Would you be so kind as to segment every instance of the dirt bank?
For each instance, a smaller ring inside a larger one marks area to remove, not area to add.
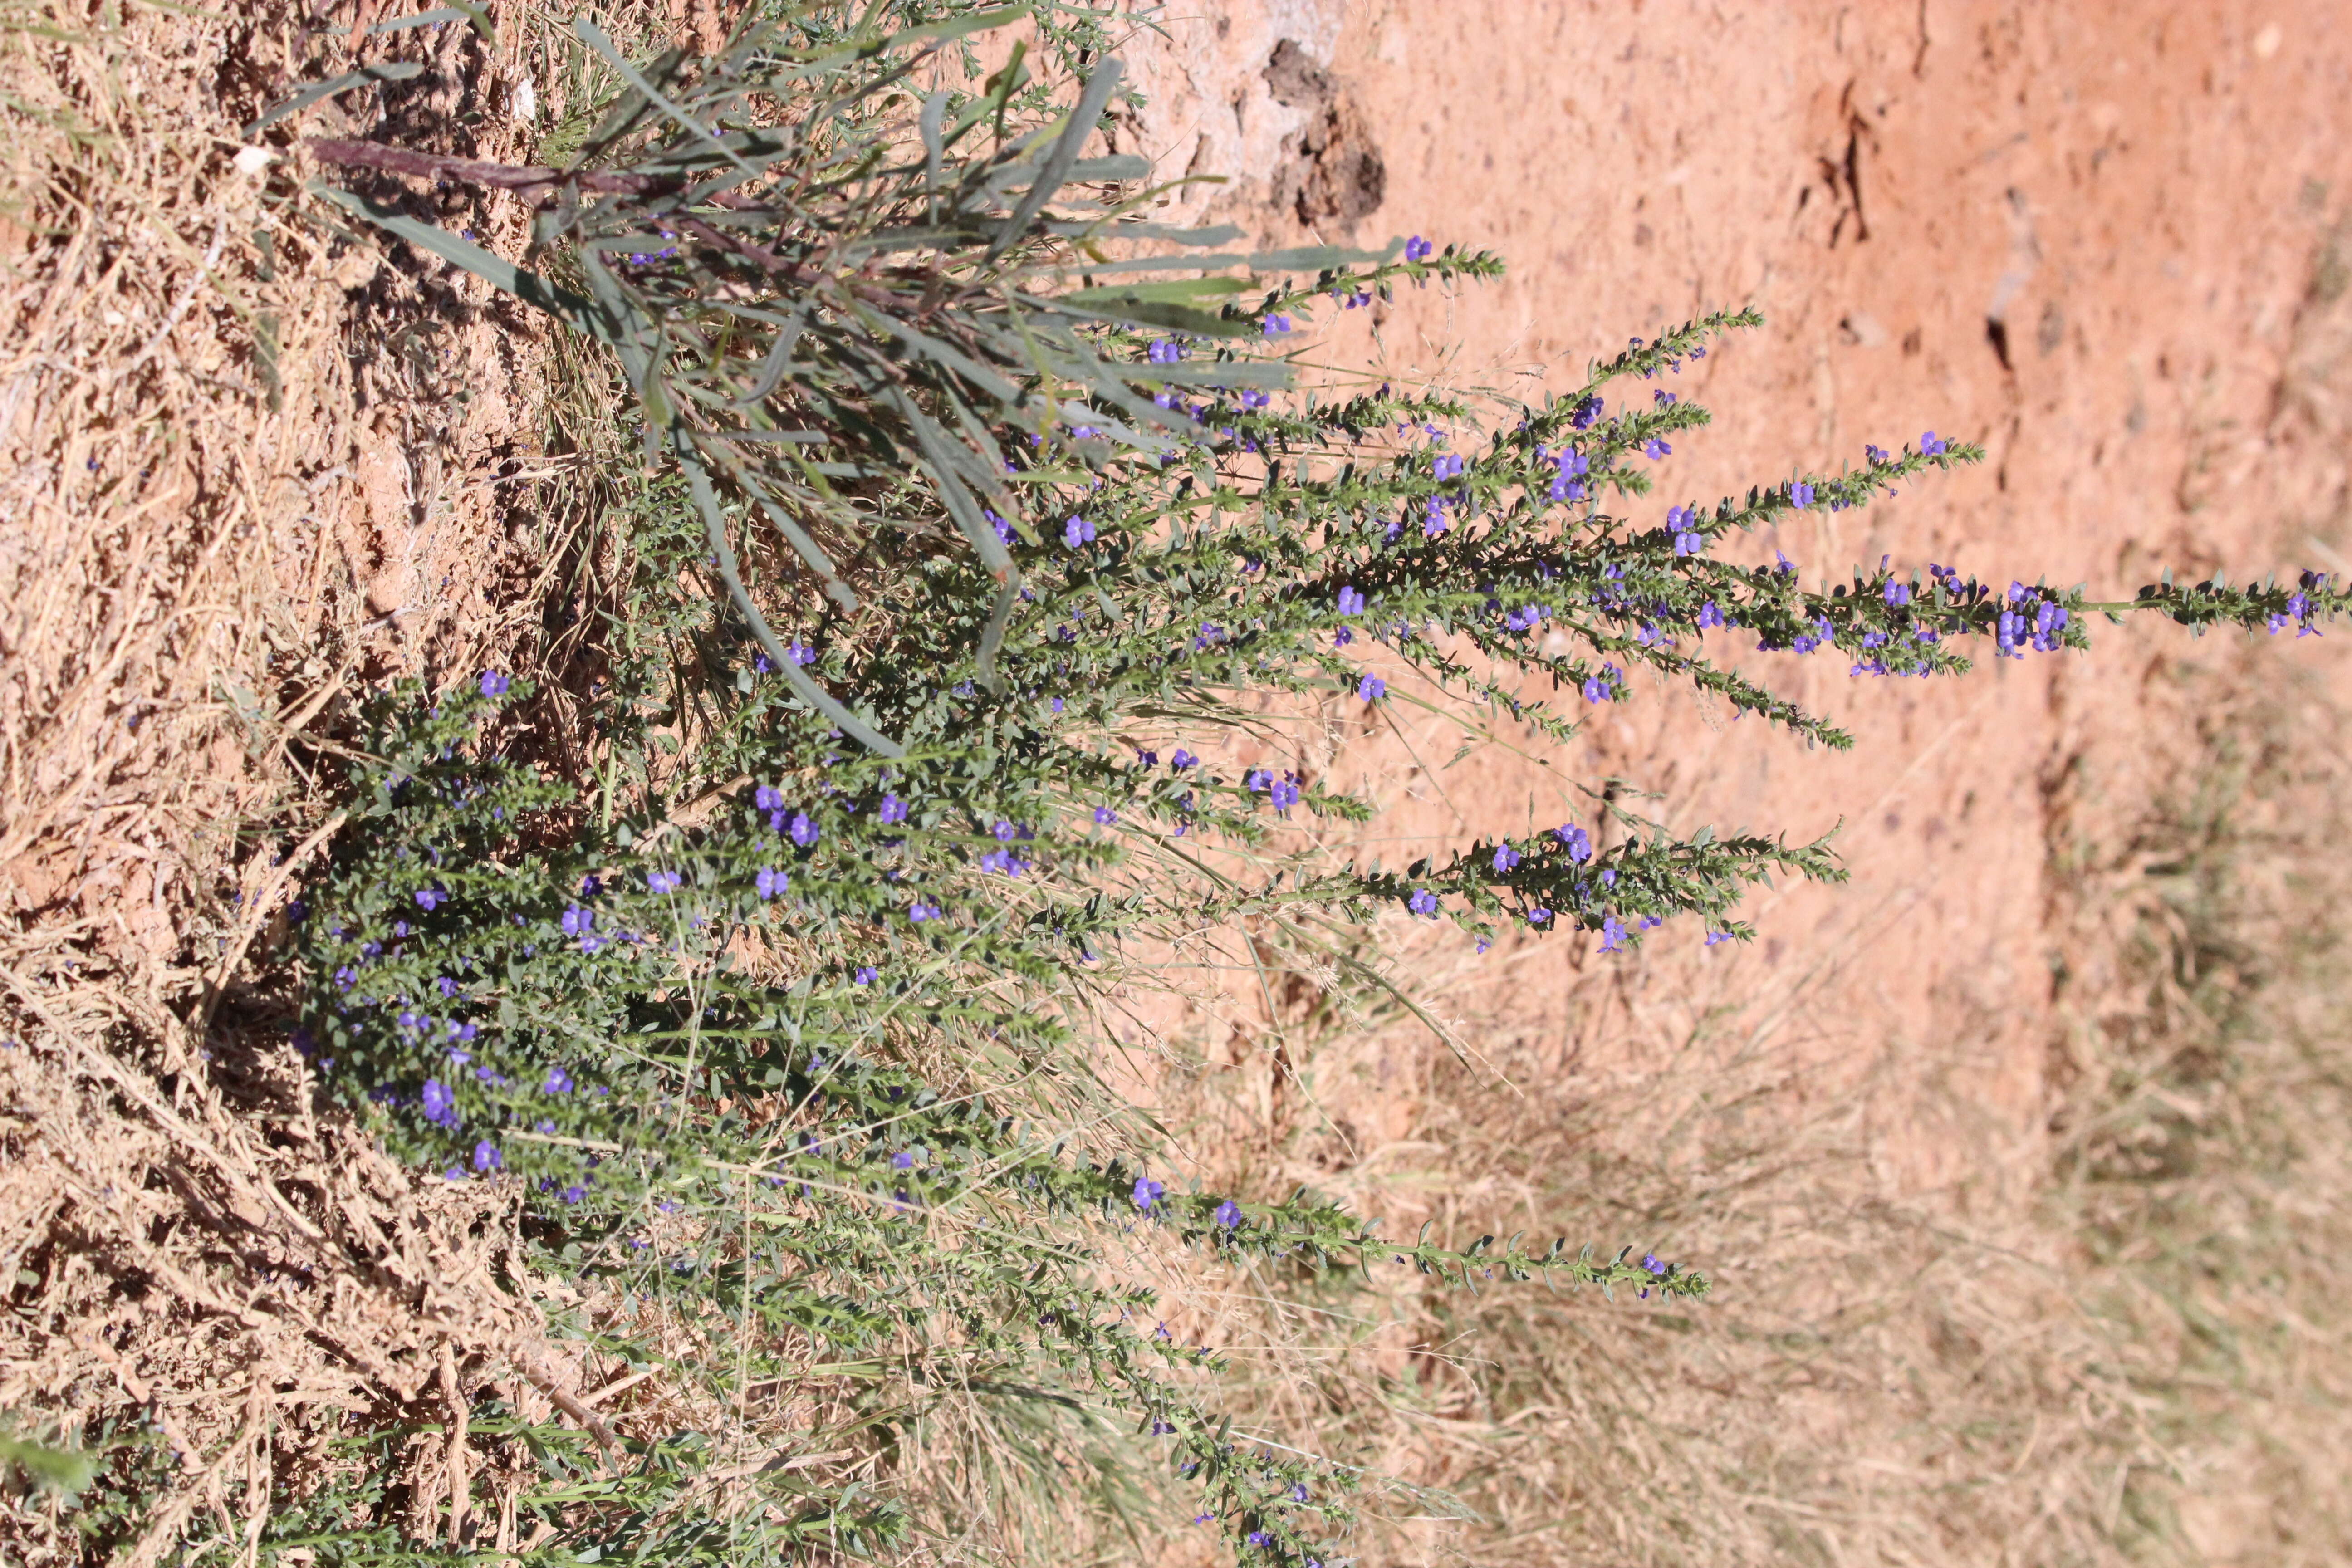
[[[1167,170],[1244,170],[1179,200],[1283,240],[1306,233],[1372,244],[1406,232],[1503,253],[1509,279],[1454,300],[1412,297],[1338,335],[1412,372],[1528,395],[1575,384],[1590,357],[1711,308],[1760,306],[1769,324],[1682,374],[1677,387],[1714,407],[1717,424],[1660,466],[1653,510],[1848,462],[1932,430],[1988,447],[1984,466],[1879,505],[1728,546],[1744,560],[1784,550],[1811,575],[1842,576],[1852,564],[1952,563],[1986,578],[2087,582],[2119,598],[2158,573],[2343,567],[2342,277],[2322,262],[2351,188],[2344,95],[2352,35],[2323,9],[2131,5],[2086,16],[2011,5],[1604,5],[1505,0],[1431,7],[1363,2],[1177,6],[1163,43],[1136,47],[1154,103],[1136,134]],[[1552,770],[1491,757],[1448,778],[1420,772],[1454,751],[1434,729],[1331,759],[1412,800],[1406,830],[1457,840],[1591,811],[1568,784],[1620,775],[1676,826],[1839,835],[1853,883],[1759,900],[1759,943],[1711,960],[1723,989],[1767,1013],[1799,1004],[1826,1054],[1859,1065],[1925,1035],[1979,1041],[1965,1097],[1989,1114],[1972,1134],[1893,1117],[1885,1154],[1904,1187],[1948,1184],[1986,1168],[1994,1144],[2036,1138],[2049,1109],[2049,1043],[2056,1020],[2050,846],[2132,816],[2180,734],[2166,674],[2190,647],[2168,627],[2109,632],[2094,656],[1996,664],[1934,688],[1850,678],[1842,664],[1749,655],[1742,666],[1832,716],[1858,737],[1851,754],[1816,753],[1655,689],[1592,716],[1578,750]],[[1572,1043],[1575,961],[1562,942],[1491,955],[1513,1001],[1481,1025]],[[1697,944],[1696,931],[1663,933],[1662,950]],[[2273,656],[2311,663],[2311,643]]]

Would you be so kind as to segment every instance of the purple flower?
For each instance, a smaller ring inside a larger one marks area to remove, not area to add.
[[[478,1142],[473,1152],[473,1167],[477,1172],[488,1173],[503,1169],[502,1157],[498,1148],[488,1140]]]
[[[1243,1224],[1244,1215],[1236,1203],[1229,1198],[1221,1203],[1212,1216],[1214,1224],[1221,1228],[1233,1229],[1238,1228]],[[1160,1337],[1167,1337],[1163,1325]]]
[[[1302,1482],[1294,1484],[1288,1495],[1294,1502],[1304,1504],[1308,1500],[1309,1494],[1307,1486]]]
[[[1790,486],[1790,500],[1792,505],[1801,509],[1809,508],[1812,505],[1815,496],[1814,488],[1809,483],[1798,480]]]
[[[803,848],[809,847],[817,842],[819,836],[817,825],[803,813],[795,812],[791,818],[788,833],[793,842]]]
[[[1440,903],[1435,896],[1425,889],[1416,889],[1408,899],[1408,908],[1413,914],[1435,917]]]
[[[928,921],[936,921],[942,918],[942,912],[939,907],[927,901],[918,900],[909,909],[909,919],[911,923],[921,923]]]
[[[504,695],[510,687],[509,679],[495,669],[485,671],[479,680],[479,690],[485,698],[495,699]]]
[[[1360,700],[1368,703],[1376,701],[1384,697],[1387,689],[1384,680],[1376,675],[1367,673],[1361,677],[1358,689],[1358,694]]]
[[[1528,922],[1531,926],[1543,924],[1552,920],[1552,912],[1547,908],[1538,906],[1530,910],[1527,917]]]
[[[1696,624],[1700,629],[1706,629],[1725,626],[1728,623],[1716,602],[1711,599],[1704,603],[1696,617]]]
[[[1882,595],[1888,606],[1899,608],[1908,604],[1912,597],[1912,589],[1906,584],[1894,580],[1886,584]]]
[[[1722,931],[1710,931],[1706,936],[1704,945],[1710,947],[1718,943],[1732,940],[1731,932]]]
[[[771,900],[789,889],[789,878],[786,873],[772,868],[761,868],[755,878],[755,887],[759,897],[763,900]]]
[[[1600,673],[1587,679],[1582,684],[1581,692],[1589,702],[1598,703],[1612,700],[1616,693],[1615,683],[1622,673],[1612,664],[1603,663]]]
[[[1139,1177],[1135,1182],[1131,1194],[1133,1201],[1138,1208],[1148,1213],[1160,1201],[1165,1191],[1164,1184]]]
[[[1496,873],[1504,874],[1512,870],[1521,862],[1520,853],[1507,844],[1497,846],[1493,857],[1492,865]]]
[[[1338,595],[1338,613],[1343,616],[1362,615],[1365,611],[1366,602],[1363,595],[1349,584],[1341,588]]]
[[[1441,481],[1459,477],[1463,473],[1465,466],[1463,458],[1457,455],[1441,452],[1433,461],[1433,477]]]
[[[1098,826],[1106,826],[1115,825],[1118,820],[1117,813],[1108,806],[1098,805],[1093,809],[1094,821]]]
[[[1427,260],[1433,252],[1434,247],[1421,236],[1416,234],[1409,238],[1404,248],[1404,259],[1410,263],[1418,263]]]
[[[885,794],[877,807],[877,814],[878,820],[885,825],[901,824],[908,820],[908,805],[894,795]]]
[[[415,901],[421,908],[429,912],[446,900],[448,895],[437,889],[419,889],[414,896]]]
[[[445,1125],[454,1125],[457,1120],[454,1092],[436,1079],[427,1079],[421,1092],[421,1105],[427,1121]]]
[[[860,966],[854,971],[852,977],[853,984],[861,986],[872,985],[878,977],[878,972],[874,966]]]
[[[1264,335],[1268,338],[1289,334],[1294,329],[1291,318],[1286,314],[1267,314],[1262,323]]]
[[[1653,460],[1659,460],[1671,454],[1671,446],[1660,437],[1653,437],[1644,443],[1643,449],[1645,456]]]
[[[1080,517],[1074,515],[1066,521],[1063,535],[1066,545],[1074,550],[1095,541],[1097,534],[1095,525]]]
[[[671,871],[657,871],[649,874],[646,879],[649,890],[657,895],[666,895],[677,892],[682,885],[682,879],[677,873]]]
[[[593,911],[575,904],[568,908],[562,917],[562,926],[566,935],[583,935],[593,931],[595,920]]]
[[[1188,770],[1197,765],[1200,759],[1180,747],[1173,753],[1171,760],[1171,770],[1181,772]]]
[[[1178,363],[1184,357],[1184,351],[1181,344],[1171,340],[1157,340],[1149,344],[1148,356],[1150,363],[1162,364]]]
[[[1625,927],[1612,916],[1604,918],[1601,929],[1602,942],[1601,950],[1603,953],[1622,951],[1628,934]]]
[[[903,1151],[893,1156],[892,1163],[895,1168],[901,1170],[910,1170],[916,1165],[916,1154],[911,1151]]]
[[[754,800],[756,808],[762,812],[774,812],[783,805],[783,798],[780,791],[770,785],[763,784],[755,789]]]
[[[1668,1272],[1667,1266],[1654,1254],[1647,1254],[1642,1260],[1642,1267],[1654,1275],[1662,1277]]]
[[[1297,804],[1301,796],[1300,787],[1293,778],[1286,776],[1271,783],[1268,790],[1270,804],[1278,812],[1286,812]]]
[[[1593,850],[1589,834],[1579,826],[1570,823],[1556,830],[1555,835],[1564,847],[1568,858],[1572,863],[1582,864],[1591,860]]]
[[[574,1087],[574,1079],[565,1069],[559,1066],[550,1067],[541,1087],[541,1092],[549,1094],[556,1094],[567,1092]]]
[[[1930,430],[1924,433],[1920,438],[1919,447],[1922,454],[1930,456],[1942,454],[1948,450],[1948,443]]]
[[[1881,464],[1888,461],[1888,453],[1872,444],[1865,443],[1865,456],[1872,464]]]
[[[1246,1543],[1251,1547],[1263,1549],[1270,1544],[1270,1539],[1266,1532],[1262,1531],[1251,1531],[1246,1537]]]
[[[1570,424],[1573,428],[1582,430],[1590,428],[1602,412],[1603,405],[1601,398],[1596,395],[1587,396],[1576,405],[1570,413]]]

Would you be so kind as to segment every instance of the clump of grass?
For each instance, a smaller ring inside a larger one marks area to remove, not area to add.
[[[1352,1331],[1283,1319],[1240,1286],[1223,1310],[1305,1352],[1316,1398],[1271,1364],[1253,1400],[1292,1411],[1305,1441],[1379,1448],[1392,1474],[1454,1500],[1458,1549],[1396,1522],[1391,1549],[1511,1563],[1599,1557],[1658,1565],[1916,1557],[1963,1563],[2328,1562],[2341,1554],[2352,1510],[2332,1466],[2347,1418],[2341,1266],[2348,1174],[2331,1131],[2346,1112],[2345,963],[2331,913],[2342,892],[2339,713],[2316,679],[2280,679],[2274,661],[2228,656],[2175,668],[2171,709],[2191,745],[2165,759],[2146,814],[2098,832],[2062,810],[2052,816],[2053,934],[2068,974],[2047,1136],[1987,1141],[1958,1184],[1895,1193],[1887,1173],[1905,1126],[1963,1127],[1978,1038],[1928,1034],[1858,1065],[1812,1040],[1801,995],[1785,1021],[1760,1016],[1725,966],[1663,955],[1572,985],[1568,1041],[1489,1026],[1475,994],[1454,1002],[1452,1023],[1483,1052],[1476,1071],[1457,1065],[1409,1017],[1288,1042],[1301,1080],[1337,1087],[1369,1055],[1391,1062],[1417,1112],[1402,1135],[1352,1132],[1347,1182],[1372,1209],[1445,1226],[1465,1212],[1644,1237],[1706,1257],[1720,1283],[1697,1309],[1624,1316],[1571,1297],[1385,1292],[1351,1304]],[[1297,1167],[1331,1154],[1328,1126],[1305,1113],[1272,1153]]]

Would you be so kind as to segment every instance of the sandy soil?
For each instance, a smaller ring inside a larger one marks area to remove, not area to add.
[[[1850,462],[1930,430],[1987,447],[1984,466],[1879,505],[1731,546],[1744,559],[1784,549],[1812,576],[1877,560],[2091,585],[2118,598],[2158,573],[2338,568],[2346,481],[2333,378],[2342,328],[2322,262],[2352,169],[2344,96],[2352,27],[2326,7],[2116,5],[2091,14],[2004,4],[1590,5],[1552,0],[1200,2],[1171,6],[1165,40],[1131,50],[1154,101],[1133,132],[1167,171],[1249,171],[1178,202],[1284,241],[1306,233],[1370,244],[1408,232],[1504,254],[1510,277],[1455,300],[1406,299],[1377,323],[1388,365],[1527,395],[1574,385],[1590,356],[1711,308],[1759,305],[1769,324],[1680,375],[1718,422],[1661,466],[1655,508]],[[1418,769],[1454,750],[1433,729],[1334,757],[1402,806],[1402,831],[1456,840],[1590,815],[1568,784],[1622,774],[1676,826],[1840,835],[1853,882],[1758,899],[1756,947],[1717,954],[1709,995],[1741,994],[1762,1017],[1801,1005],[1827,1058],[1860,1066],[1924,1037],[1979,1041],[1958,1098],[1983,1114],[1968,1136],[1893,1091],[1879,1153],[1895,1190],[1947,1185],[2037,1139],[2050,1106],[2049,1046],[2057,1020],[2051,847],[2131,818],[2182,739],[2169,672],[2189,641],[2165,626],[2106,632],[2094,655],[2000,664],[1928,689],[1779,656],[1741,661],[1853,731],[1853,753],[1818,753],[1654,688],[1596,715],[1558,769],[1489,757],[1453,776]],[[1478,1027],[1576,1047],[1574,983],[1585,961],[1563,942],[1496,952],[1465,1015]],[[1664,950],[1698,943],[1694,931],[1660,932]]]

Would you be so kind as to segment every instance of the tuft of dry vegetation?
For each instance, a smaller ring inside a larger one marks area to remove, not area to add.
[[[510,511],[501,486],[534,452],[535,345],[463,285],[399,277],[310,212],[281,133],[247,128],[295,85],[399,51],[426,60],[450,118],[504,96],[530,36],[503,35],[502,54],[463,27],[371,37],[379,7],[240,6],[226,14],[31,1],[0,10],[7,163],[0,189],[0,1424],[16,1440],[109,1449],[110,1479],[153,1508],[79,1507],[12,1472],[0,1500],[0,1554],[12,1562],[161,1561],[192,1519],[249,1542],[275,1475],[301,1474],[344,1417],[446,1402],[488,1365],[572,1395],[525,1297],[485,1287],[509,1263],[478,1199],[426,1189],[311,1107],[266,975],[285,888],[334,827],[288,745],[329,731],[357,683],[509,640]],[[413,1477],[420,1499],[452,1457],[419,1452]],[[490,113],[474,134],[494,152],[520,128]],[[372,88],[313,112],[366,115]]]

